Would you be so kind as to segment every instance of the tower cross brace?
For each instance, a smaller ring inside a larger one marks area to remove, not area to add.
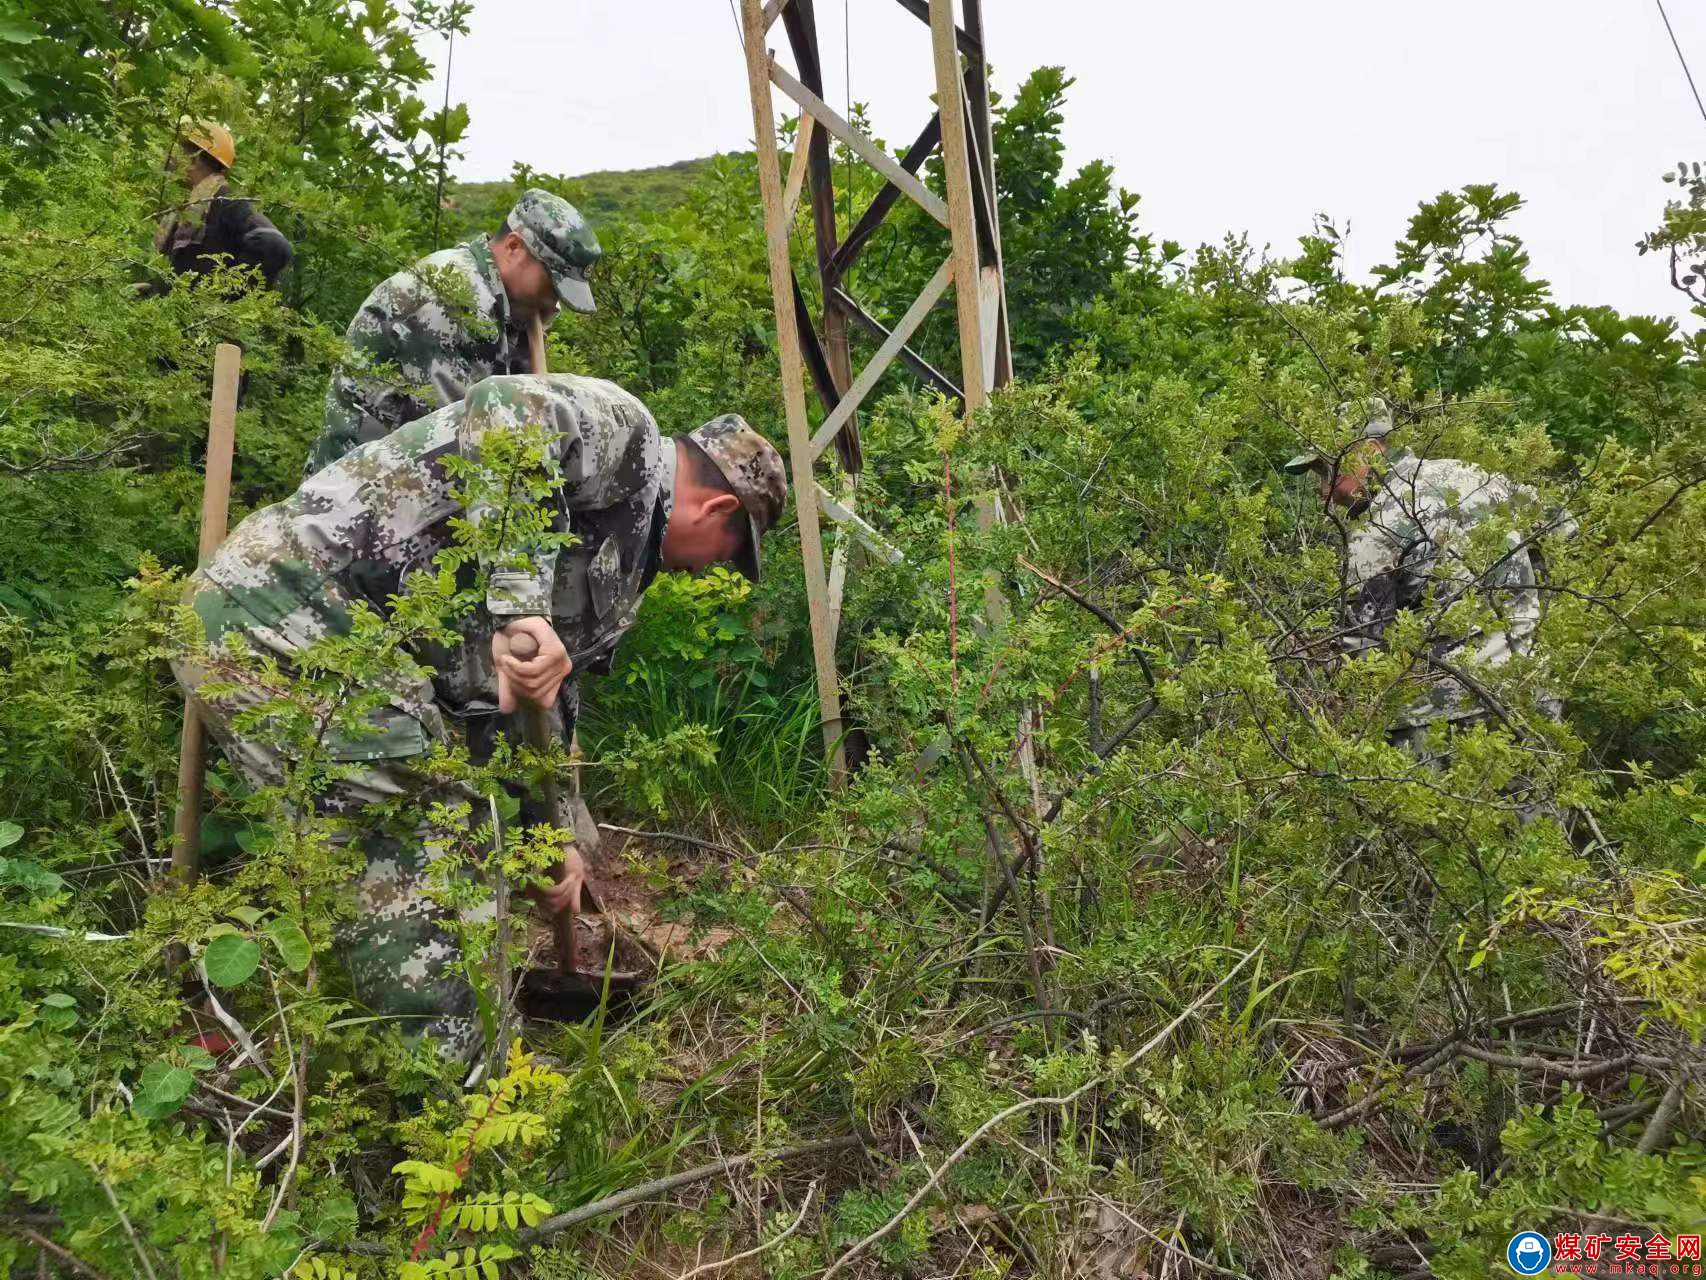
[[[900,359],[925,383],[962,402],[968,415],[1012,377],[980,0],[896,0],[929,27],[937,108],[902,155],[894,158],[826,103],[813,0],[741,0],[741,17],[792,471],[823,735],[835,780],[845,776],[844,731],[834,646],[852,538],[887,560],[901,555],[856,513],[857,479],[864,466],[856,411],[893,361]],[[847,288],[847,272],[897,201],[905,196],[947,229],[948,251],[941,265],[891,331],[869,312]],[[830,143],[833,138],[882,176],[886,184],[842,237],[838,234]],[[958,385],[909,346],[913,334],[951,288],[961,354]],[[792,268],[789,235],[802,196],[810,206],[822,309],[815,315]],[[777,91],[800,112],[793,157],[784,183],[776,129]],[[832,495],[817,479],[817,463],[833,445],[843,478],[839,495]],[[938,197],[917,176],[927,157],[940,150],[947,198]],[[879,344],[855,377],[849,325]],[[796,68],[792,73],[778,61],[767,39],[780,18]],[[824,565],[822,526],[825,517],[841,529],[830,565]],[[811,430],[805,391],[807,373],[824,415],[815,433]]]

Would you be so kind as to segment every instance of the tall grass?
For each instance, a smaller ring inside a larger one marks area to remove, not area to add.
[[[715,763],[674,772],[664,794],[671,821],[704,827],[737,824],[749,837],[795,826],[812,813],[823,797],[826,773],[815,691],[810,681],[776,690],[761,670],[732,668],[688,680],[649,666],[631,683],[604,682],[587,700],[581,723],[582,743],[593,765],[586,779],[601,803],[621,807],[633,801],[616,777],[595,767],[598,760],[623,749],[631,729],[657,741],[686,726],[702,726],[716,742]]]

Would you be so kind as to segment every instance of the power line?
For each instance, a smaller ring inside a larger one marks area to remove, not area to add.
[[[1702,102],[1701,96],[1690,70],[1685,56],[1678,41],[1661,0],[1654,0],[1665,26],[1703,120],[1706,121],[1706,103]]]
[[[444,100],[440,118],[440,137],[438,151],[438,169],[435,196],[434,219],[434,247],[436,252],[441,246],[440,230],[446,167],[446,150],[449,125],[448,111],[450,100],[454,49],[455,25],[451,25],[448,34]]]

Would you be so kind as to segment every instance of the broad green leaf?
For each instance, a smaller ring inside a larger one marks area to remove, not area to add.
[[[66,1030],[75,1025],[79,1020],[75,997],[65,992],[54,992],[42,997],[40,1017],[42,1024],[56,1030]]]
[[[320,1237],[330,1239],[340,1238],[353,1233],[358,1224],[358,1209],[353,1197],[345,1193],[334,1193],[323,1202],[315,1232]]]
[[[239,985],[254,973],[260,962],[260,951],[254,940],[234,934],[227,934],[215,938],[209,943],[203,956],[203,961],[209,980],[219,986],[228,988]]]
[[[258,924],[265,912],[255,907],[246,905],[234,908],[228,913],[234,918],[239,920],[251,928]]]
[[[177,1051],[186,1067],[193,1071],[205,1070],[214,1066],[217,1060],[212,1054],[199,1045],[193,1044],[178,1045]]]
[[[140,1092],[160,1100],[180,1100],[188,1096],[194,1085],[194,1076],[189,1070],[162,1060],[156,1060],[145,1067],[140,1078]]]
[[[135,1095],[133,1110],[140,1118],[147,1120],[161,1119],[177,1111],[194,1086],[194,1077],[188,1070],[157,1059],[143,1069]]]
[[[308,966],[312,956],[312,950],[306,934],[295,921],[284,917],[275,917],[266,925],[265,932],[274,945],[287,968],[294,972],[303,972]]]
[[[9,821],[0,821],[0,849],[7,848],[21,840],[25,832],[25,828],[15,822]]]
[[[56,873],[30,859],[0,857],[0,884],[14,885],[29,891],[33,896],[46,897],[55,894],[64,886],[64,880]]]

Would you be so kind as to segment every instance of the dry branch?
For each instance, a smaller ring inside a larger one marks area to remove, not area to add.
[[[840,1151],[863,1149],[864,1141],[856,1135],[847,1135],[768,1152],[743,1153],[649,1181],[546,1219],[535,1228],[525,1229],[517,1235],[523,1245],[539,1242],[588,1221],[621,1211],[652,1198],[743,1167],[757,1160],[784,1162]]]
[[[1037,1107],[1071,1105],[1165,1041],[1173,1031],[1224,988],[1237,973],[1264,948],[1259,944],[1212,986],[1138,1049],[1068,1094],[1028,1099],[1005,1108],[981,1124],[931,1175],[922,1187],[885,1224],[856,1243],[844,1253],[825,1271],[821,1280],[829,1280],[869,1247],[887,1237],[939,1184],[943,1176],[985,1136],[1013,1116]]]

